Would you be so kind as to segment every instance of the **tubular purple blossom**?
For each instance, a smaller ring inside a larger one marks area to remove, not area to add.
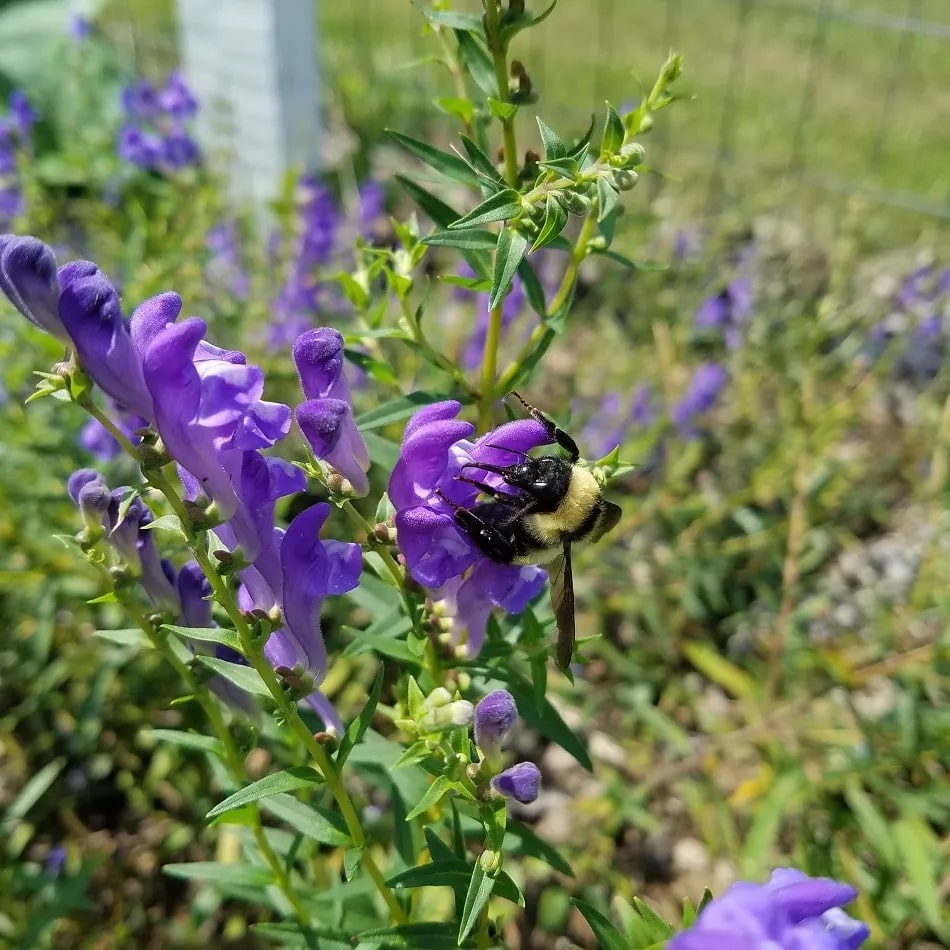
[[[0,288],[17,309],[36,326],[65,341],[68,337],[59,315],[60,282],[57,272],[55,257],[50,247],[33,236],[0,235]]]
[[[510,798],[522,804],[529,804],[537,799],[540,789],[541,773],[537,766],[530,762],[522,762],[510,767],[491,779],[491,786],[498,793],[506,798]]]
[[[361,497],[367,495],[370,488],[367,474],[370,464],[370,457],[364,441],[356,426],[350,405],[339,399],[326,398],[307,401],[296,408],[295,417],[298,425],[310,445],[315,457],[326,462],[345,477],[351,483],[354,496]]]
[[[476,745],[484,752],[497,751],[517,719],[517,708],[513,697],[507,690],[496,690],[483,697],[475,707],[474,720],[474,729]]]
[[[796,869],[780,868],[774,871],[765,885],[739,881],[704,908],[695,924],[669,942],[667,950],[757,950],[766,946],[781,950],[857,950],[869,935],[869,927],[850,917],[840,908],[857,897],[857,891],[851,886],[826,878],[811,878]]]

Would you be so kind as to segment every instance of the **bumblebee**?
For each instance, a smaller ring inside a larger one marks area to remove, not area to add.
[[[456,478],[477,488],[490,499],[465,508],[440,495],[454,510],[454,521],[484,556],[498,563],[515,565],[550,564],[551,598],[558,631],[556,658],[560,669],[567,669],[572,661],[575,638],[575,608],[571,555],[572,545],[579,542],[595,542],[616,525],[622,513],[620,507],[606,500],[599,482],[589,470],[579,464],[580,452],[573,438],[539,410],[526,402],[516,391],[512,393],[529,415],[544,427],[551,439],[567,455],[543,455],[535,457],[507,448],[518,460],[507,466],[469,463],[463,469],[477,469],[499,475],[508,491],[495,488],[478,479],[460,473]]]

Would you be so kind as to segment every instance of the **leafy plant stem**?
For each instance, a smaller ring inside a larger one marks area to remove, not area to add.
[[[488,325],[482,358],[481,389],[478,408],[479,429],[486,432],[491,426],[492,411],[497,395],[495,385],[496,381],[498,349],[501,332],[503,303],[501,303],[489,312]]]
[[[588,253],[588,246],[596,221],[596,212],[592,211],[586,217],[576,240],[569,262],[557,291],[549,304],[547,311],[549,316],[555,314],[569,297],[574,288],[579,268]],[[519,375],[523,364],[527,361],[539,346],[548,344],[556,333],[542,321],[533,331],[518,354],[501,374],[492,397],[504,394]]]
[[[498,96],[501,101],[507,102],[509,97],[508,84],[508,70],[507,49],[501,35],[500,4],[498,0],[482,0],[485,11],[485,28],[488,47],[492,57],[498,89]],[[511,188],[518,188],[518,171],[517,148],[513,115],[501,120],[503,136],[503,151],[506,180]]]

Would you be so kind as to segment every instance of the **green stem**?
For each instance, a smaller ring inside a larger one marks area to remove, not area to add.
[[[558,289],[547,309],[548,316],[555,314],[564,304],[573,290],[580,265],[587,256],[587,245],[591,238],[596,220],[596,213],[592,210],[586,218],[574,246],[569,263]],[[503,396],[520,374],[522,365],[535,351],[538,346],[547,345],[556,333],[543,321],[535,328],[517,356],[503,371],[498,381],[495,393]]]
[[[245,786],[249,781],[244,760],[214,698],[208,688],[195,677],[193,672],[168,644],[167,638],[159,632],[137,604],[123,598],[123,605],[133,616],[156,650],[179,675],[204,711],[216,736],[222,744],[226,766],[239,786]],[[311,923],[309,914],[296,893],[282,861],[267,839],[256,803],[251,803],[250,810],[252,832],[259,850],[273,873],[277,884],[289,902],[302,926],[309,927]]]
[[[487,431],[491,428],[492,414],[497,393],[496,386],[497,360],[502,324],[502,303],[489,312],[489,320],[483,352],[480,395],[478,403],[478,419],[480,431]]]
[[[507,58],[507,50],[501,36],[500,7],[499,0],[483,0],[487,45],[492,56],[499,101],[507,102],[509,98],[509,70]],[[510,187],[517,188],[519,183],[517,151],[514,122],[514,115],[502,120],[503,144],[503,153],[505,169],[505,177]]]

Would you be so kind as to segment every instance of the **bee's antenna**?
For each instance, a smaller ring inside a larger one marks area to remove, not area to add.
[[[518,455],[524,458],[528,458],[532,457],[527,453],[507,446],[497,445],[499,444],[485,443],[486,447],[508,452],[514,454]]]

